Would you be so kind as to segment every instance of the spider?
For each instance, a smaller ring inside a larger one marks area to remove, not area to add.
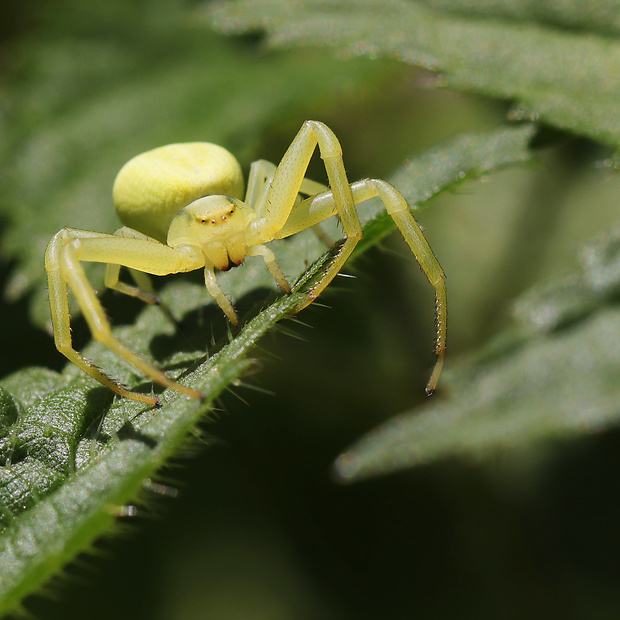
[[[116,210],[124,225],[114,235],[64,228],[51,239],[45,256],[55,346],[74,364],[119,395],[154,406],[160,404],[157,396],[132,391],[111,378],[74,349],[71,341],[68,289],[72,291],[94,338],[156,382],[193,398],[203,398],[200,392],[175,381],[131,350],[112,333],[110,323],[83,269],[82,262],[106,263],[105,286],[150,303],[158,303],[146,274],[163,275],[203,269],[206,288],[234,326],[240,322],[233,306],[218,284],[215,273],[242,264],[246,256],[261,256],[279,287],[287,294],[292,290],[266,243],[293,235],[337,214],[346,235],[330,266],[295,311],[310,305],[342,268],[363,234],[355,205],[374,196],[380,197],[436,292],[436,363],[425,390],[430,394],[435,390],[444,361],[446,333],[446,294],[444,273],[402,195],[384,180],[366,179],[350,184],[345,171],[340,143],[334,133],[322,122],[306,121],[277,166],[262,159],[251,164],[247,190],[242,201],[244,181],[238,161],[225,149],[210,143],[171,144],[136,156],[123,167],[115,180],[113,193]],[[317,144],[327,172],[330,188],[304,177]],[[120,267],[130,268],[135,286],[119,281]]]

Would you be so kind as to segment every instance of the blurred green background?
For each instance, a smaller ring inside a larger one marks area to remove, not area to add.
[[[27,609],[40,618],[284,619],[293,618],[616,618],[620,616],[617,473],[620,463],[617,431],[572,442],[518,449],[478,463],[454,460],[350,486],[337,485],[329,475],[334,458],[365,431],[424,400],[424,374],[432,364],[433,292],[396,234],[387,243],[363,256],[351,271],[357,278],[338,279],[318,304],[303,312],[293,334],[275,333],[264,339],[256,374],[221,401],[217,415],[202,427],[205,448],[181,455],[162,475],[179,497],[152,497],[135,518],[122,520],[116,534],[102,540],[49,587],[45,596],[28,599]],[[6,8],[0,27],[3,102],[0,132],[3,234],[2,377],[29,364],[59,369],[65,364],[47,332],[42,255],[46,240],[63,225],[110,232],[116,225],[110,198],[113,175],[126,159],[142,150],[172,141],[205,140],[220,142],[237,153],[245,170],[257,157],[277,161],[305,118],[324,120],[342,140],[349,178],[388,177],[404,160],[457,133],[495,127],[504,122],[509,104],[435,88],[429,75],[397,61],[340,57],[328,50],[269,51],[258,36],[227,38],[212,32],[200,17],[201,5],[181,1],[93,3],[29,0]],[[574,267],[579,244],[616,221],[620,178],[595,164],[609,155],[604,147],[566,137],[541,155],[537,166],[506,170],[439,197],[419,219],[448,277],[450,305],[449,365],[487,341],[508,318],[511,301],[530,285]],[[117,323],[132,322],[136,305],[105,293],[104,302]],[[76,342],[83,344],[89,335],[77,319]],[[324,180],[317,163],[312,176]]]

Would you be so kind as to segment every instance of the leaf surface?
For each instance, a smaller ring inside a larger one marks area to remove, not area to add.
[[[439,74],[441,85],[515,102],[512,117],[539,121],[613,145],[617,149],[620,144],[620,117],[616,111],[620,87],[620,41],[608,33],[618,31],[618,4],[610,1],[533,3],[499,1],[485,3],[400,0],[349,0],[329,4],[321,0],[305,0],[291,4],[286,11],[277,0],[219,2],[207,10],[208,19],[222,32],[266,31],[268,44],[276,47],[319,46],[338,47],[348,54],[396,58]]]
[[[603,236],[587,244],[583,250],[581,270],[528,291],[514,305],[514,323],[472,359],[463,361],[443,377],[446,396],[415,410],[404,413],[373,430],[339,457],[335,469],[342,480],[350,481],[431,462],[438,459],[457,456],[479,458],[492,452],[547,439],[555,439],[595,432],[620,422],[620,308],[617,297],[620,290],[620,228],[616,227]]]

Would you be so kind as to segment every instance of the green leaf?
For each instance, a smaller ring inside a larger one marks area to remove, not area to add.
[[[305,298],[305,289],[330,261],[329,252],[300,279],[293,294],[282,297],[246,324],[233,340],[185,375],[182,381],[200,390],[208,402],[203,405],[174,393],[163,393],[161,409],[151,410],[133,401],[121,400],[113,404],[111,392],[101,388],[67,386],[41,396],[17,416],[19,407],[7,392],[2,392],[2,415],[7,427],[0,446],[0,455],[7,466],[1,469],[0,504],[3,508],[0,521],[5,526],[0,541],[0,613],[14,607],[22,597],[59,569],[110,525],[125,503],[136,495],[148,477],[153,475],[185,440],[188,434],[205,415],[214,399],[239,379],[251,363],[246,357],[258,339]],[[19,384],[27,378],[33,381],[32,373],[22,372],[11,378],[7,384]],[[49,377],[40,377],[43,383],[49,382]]]
[[[70,364],[61,375],[38,369],[23,370],[5,379],[0,397],[4,433],[0,443],[0,457],[6,464],[0,489],[0,524],[5,528],[0,541],[0,613],[16,606],[22,599],[113,524],[114,518],[180,446],[221,392],[235,386],[253,363],[248,359],[258,339],[292,311],[327,265],[337,245],[304,272],[306,263],[325,251],[310,230],[276,244],[275,250],[287,273],[301,274],[292,295],[282,296],[255,316],[254,305],[264,303],[268,272],[259,261],[248,260],[248,265],[223,275],[223,286],[239,303],[243,316],[252,317],[238,333],[210,338],[209,322],[223,322],[220,311],[213,302],[205,309],[204,285],[179,280],[162,290],[162,299],[174,314],[184,338],[157,307],[146,307],[134,325],[115,328],[115,333],[145,357],[207,396],[205,406],[166,390],[162,395],[163,408],[154,411],[127,399],[112,400],[112,394]],[[477,175],[529,160],[533,127],[525,125],[456,139],[405,165],[397,176],[408,195],[421,201]],[[124,383],[134,386],[143,381],[99,344],[91,344],[84,353]],[[365,238],[368,244],[378,243],[386,233],[383,213],[370,203],[366,216]],[[428,161],[445,162],[446,167],[427,167]]]
[[[620,116],[618,112],[618,93],[620,89],[620,40],[606,36],[610,30],[618,33],[617,4],[609,1],[536,3],[538,10],[531,10],[532,3],[496,1],[472,11],[471,2],[424,2],[409,0],[349,0],[329,4],[321,0],[305,0],[292,4],[285,10],[278,0],[240,0],[218,3],[208,9],[208,19],[222,32],[245,32],[259,29],[266,31],[268,43],[275,47],[310,46],[328,46],[341,48],[348,54],[396,58],[440,74],[442,85],[517,102],[512,117],[537,120],[620,147]]]
[[[488,453],[551,438],[562,438],[595,431],[620,423],[620,304],[620,226],[585,246],[582,255],[582,270],[526,292],[514,305],[514,324],[475,357],[462,363],[443,377],[447,397],[401,415],[374,430],[339,457],[336,466],[337,475],[343,480],[350,481],[431,462],[437,459],[463,455],[478,458]]]
[[[620,17],[617,0],[602,0],[590,1],[586,6],[582,0],[548,0],[544,3],[533,0],[422,0],[423,5],[455,14],[495,18],[505,18],[528,22],[533,22],[586,32],[590,31],[612,35],[620,33]]]
[[[447,143],[430,149],[416,158],[404,163],[390,180],[405,197],[410,205],[423,205],[430,199],[447,189],[453,190],[464,182],[504,168],[510,165],[524,164],[531,160],[532,153],[529,147],[535,135],[534,125],[525,124],[520,126],[504,127],[491,132],[469,133],[458,136]],[[388,234],[393,228],[392,220],[379,201],[375,200],[372,208],[364,204],[361,215],[362,223],[367,223],[365,233],[355,251],[360,252]]]

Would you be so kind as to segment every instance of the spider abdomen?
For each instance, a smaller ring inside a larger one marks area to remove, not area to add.
[[[201,197],[216,194],[242,198],[244,191],[244,183],[241,169],[235,157],[225,149],[215,144],[197,142],[174,144],[163,146],[134,157],[120,171],[114,184],[113,195],[117,212],[123,224],[165,243],[170,224],[177,213],[189,204]]]

